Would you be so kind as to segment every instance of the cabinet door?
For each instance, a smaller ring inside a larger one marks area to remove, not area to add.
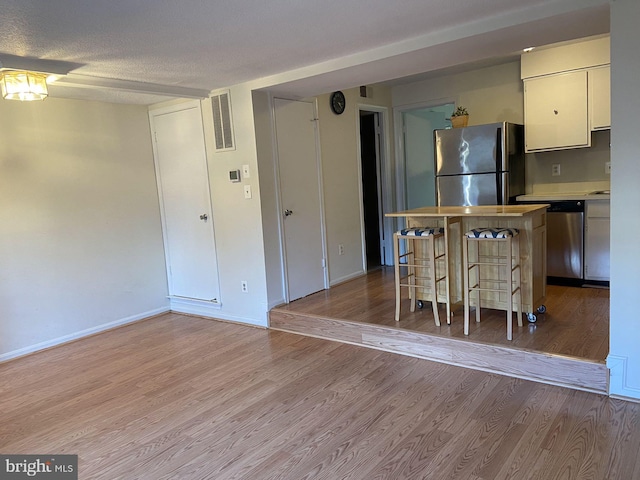
[[[572,72],[529,79],[524,81],[525,117],[525,140],[527,152],[547,150],[555,150],[590,146],[590,134],[588,116],[588,105],[587,72],[583,71]]]
[[[610,224],[609,201],[587,201],[587,215],[585,229],[585,278],[589,280],[609,281],[610,277]]]
[[[611,125],[610,102],[610,66],[592,69],[588,72],[591,115],[591,130],[598,130],[609,129]]]

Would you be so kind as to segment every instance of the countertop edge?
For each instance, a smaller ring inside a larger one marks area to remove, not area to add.
[[[529,194],[517,196],[515,201],[540,202],[572,200],[581,200],[585,201],[590,200],[610,200],[610,194],[577,193],[567,193],[565,194],[553,193],[547,194]]]
[[[533,214],[540,210],[545,210],[549,206],[544,201],[539,204],[505,205],[479,206],[458,206],[430,207],[420,207],[415,209],[397,212],[385,213],[386,217],[455,217],[522,217]]]

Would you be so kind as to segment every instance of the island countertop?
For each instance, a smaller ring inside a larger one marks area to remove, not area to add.
[[[422,207],[399,212],[386,213],[386,217],[459,217],[520,217],[532,214],[549,206],[548,204],[542,203],[538,204],[504,205],[468,206],[460,206]]]

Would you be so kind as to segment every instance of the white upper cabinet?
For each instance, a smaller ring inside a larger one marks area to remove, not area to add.
[[[610,64],[610,41],[609,36],[586,39],[582,41],[545,47],[521,55],[521,80],[546,75],[591,68]]]
[[[524,82],[525,151],[530,152],[567,149],[591,146],[591,131],[610,128],[610,78],[609,57],[610,42],[608,37],[599,37],[580,42],[551,47],[525,54],[521,57],[521,76]]]
[[[554,75],[550,75],[526,80],[524,85],[525,113],[525,144],[527,152],[564,149],[590,146],[587,88],[587,71],[580,71]]]
[[[611,128],[610,79],[610,66],[601,67],[590,69],[588,73],[589,87],[589,100],[590,110],[591,130],[603,130]]]

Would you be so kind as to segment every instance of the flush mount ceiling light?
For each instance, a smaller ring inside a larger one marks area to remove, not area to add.
[[[56,82],[51,96],[59,96],[65,98],[64,88],[78,89],[80,88],[119,92],[129,92],[135,94],[145,94],[169,97],[203,99],[209,97],[210,89],[184,87],[173,85],[164,85],[110,78],[95,77],[74,72],[87,64],[31,57],[24,57],[0,52],[0,86],[2,97],[9,99],[28,100],[44,99],[48,94],[48,86]],[[30,86],[17,88],[16,84],[26,84]]]
[[[46,84],[47,74],[25,71],[5,70],[0,72],[0,90],[4,99],[25,101],[44,100],[48,95],[47,82]]]

